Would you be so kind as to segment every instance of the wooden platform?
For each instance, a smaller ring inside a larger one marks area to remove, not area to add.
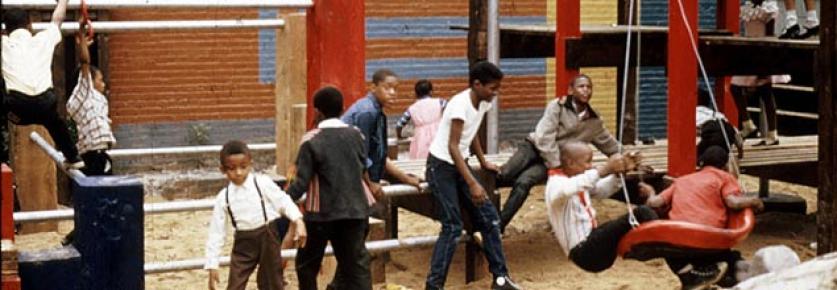
[[[798,137],[781,137],[781,144],[773,146],[756,146],[748,145],[751,141],[745,143],[744,156],[740,163],[745,174],[749,174],[751,170],[766,167],[773,167],[778,172],[784,171],[782,167],[802,165],[814,167],[811,176],[816,177],[817,148],[817,136],[802,136]],[[665,174],[669,159],[665,140],[660,140],[654,145],[644,145],[626,146],[626,150],[637,150],[643,153],[645,164],[652,166],[657,174]],[[397,166],[406,172],[424,178],[425,160],[394,161]],[[485,156],[488,160],[498,165],[502,165],[511,157],[510,153]],[[605,156],[595,150],[594,164],[600,163],[605,160]],[[475,169],[479,168],[478,160],[471,158],[469,164]],[[805,182],[804,185],[816,186],[816,183]],[[754,170],[759,174],[762,170]]]
[[[731,35],[728,31],[718,30],[699,30],[699,49],[709,73],[714,76],[752,74],[781,74],[788,73],[807,76],[812,74],[815,54],[819,46],[819,40],[781,40],[773,37],[761,38],[749,38]],[[626,41],[627,26],[619,25],[581,25],[581,38],[572,38],[567,40],[567,49],[566,62],[569,67],[614,67],[623,65]],[[535,58],[554,57],[555,27],[547,25],[519,25],[501,24],[501,58]],[[647,66],[664,66],[666,61],[668,27],[659,26],[633,26],[633,36],[632,55],[636,55],[637,38],[641,36],[641,64]]]

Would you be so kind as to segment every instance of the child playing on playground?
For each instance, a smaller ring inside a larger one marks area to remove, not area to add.
[[[475,137],[486,112],[491,109],[491,102],[499,90],[503,76],[499,68],[488,62],[477,62],[469,71],[469,89],[461,92],[451,98],[443,114],[436,136],[431,145],[426,167],[426,176],[437,205],[438,217],[442,225],[442,229],[433,251],[425,289],[442,289],[456,248],[457,241],[462,233],[463,226],[460,203],[464,205],[465,212],[469,213],[475,229],[479,231],[484,238],[483,247],[490,271],[494,277],[491,289],[521,289],[509,277],[505,256],[503,251],[497,210],[489,199],[485,190],[474,176],[467,162],[467,158],[473,153],[477,158],[482,168],[497,173],[497,167],[485,159],[479,141]]]
[[[310,234],[306,245],[299,248],[295,262],[300,290],[317,290],[317,277],[327,244],[330,240],[338,265],[338,271],[341,277],[338,289],[371,290],[370,256],[365,246],[365,238],[368,231],[368,218],[371,206],[375,200],[369,193],[380,195],[380,187],[370,181],[366,164],[367,158],[365,144],[362,133],[339,119],[343,106],[343,97],[340,91],[332,87],[326,87],[317,91],[313,97],[316,119],[320,121],[315,130],[310,131],[303,136],[296,163],[296,176],[287,189],[294,201],[306,194],[304,206],[305,213],[304,222]]]
[[[396,136],[402,139],[402,131],[404,126],[412,120],[414,127],[414,131],[413,138],[410,145],[409,156],[410,159],[426,159],[429,153],[429,147],[434,137],[439,125],[442,115],[443,110],[447,102],[445,99],[432,97],[433,86],[429,80],[421,79],[415,85],[415,94],[417,101],[410,106],[403,114],[396,124]]]
[[[727,228],[728,211],[736,211],[748,208],[752,208],[758,211],[763,209],[763,202],[757,197],[750,197],[742,196],[742,192],[735,177],[726,171],[726,167],[729,156],[721,146],[710,146],[700,157],[700,171],[677,178],[672,185],[658,195],[649,184],[640,183],[640,193],[648,197],[646,203],[649,207],[668,209],[668,219],[705,225],[720,228]],[[735,284],[735,270],[726,271],[728,266],[733,267],[741,257],[737,251],[729,250],[713,254],[701,254],[699,259],[666,258],[667,263],[672,271],[677,274],[685,289],[702,289],[716,283],[724,277],[724,286],[729,287]],[[727,278],[723,276],[728,271]]]
[[[3,22],[7,33],[2,36],[2,73],[5,85],[2,103],[2,113],[7,115],[9,122],[18,125],[42,125],[46,128],[65,158],[64,168],[80,169],[86,166],[79,156],[77,147],[72,142],[66,122],[57,112],[57,97],[53,89],[52,68],[54,49],[62,40],[60,28],[66,15],[67,0],[59,0],[53,12],[50,24],[45,30],[33,34],[31,20],[27,11],[22,9],[8,9],[3,12]]]
[[[206,244],[206,255],[207,261],[204,268],[209,271],[208,288],[214,290],[219,282],[219,256],[225,240],[227,216],[235,231],[227,289],[244,290],[250,275],[258,264],[257,282],[258,288],[275,290],[284,289],[281,253],[281,238],[277,233],[275,224],[283,215],[291,220],[295,229],[295,240],[300,247],[306,244],[306,227],[302,220],[302,215],[296,205],[269,177],[251,172],[252,157],[248,146],[242,141],[234,140],[226,143],[222,148],[220,154],[220,169],[229,181],[228,185],[217,194]]]
[[[77,34],[77,40],[80,64],[78,82],[66,104],[68,114],[75,123],[78,129],[78,136],[77,147],[86,166],[81,171],[87,175],[112,175],[111,157],[106,152],[115,145],[116,141],[111,129],[111,121],[108,116],[108,100],[105,95],[106,85],[101,70],[90,64],[90,58],[89,47],[94,40],[88,37],[86,26],[90,24],[85,19],[79,19],[80,28]]]
[[[594,167],[592,163],[593,151],[587,143],[572,141],[560,146],[560,168],[550,170],[545,192],[545,199],[549,220],[555,236],[564,252],[572,262],[586,271],[598,272],[611,268],[617,256],[617,246],[622,237],[632,229],[628,214],[602,224],[597,223],[595,210],[592,206],[591,198],[607,198],[620,189],[621,183],[616,174],[633,170],[641,160],[641,156],[635,152],[624,155],[613,153],[604,165]],[[650,207],[640,206],[632,210],[639,223],[657,219],[656,213]]]

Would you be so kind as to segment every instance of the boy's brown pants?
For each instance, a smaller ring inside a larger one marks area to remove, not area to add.
[[[247,284],[250,275],[258,264],[257,281],[258,289],[263,290],[283,290],[283,274],[281,254],[281,242],[274,231],[267,229],[275,224],[270,222],[270,224],[253,230],[235,232],[234,242],[232,252],[227,290],[244,290]]]

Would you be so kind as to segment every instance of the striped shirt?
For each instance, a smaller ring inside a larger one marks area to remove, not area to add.
[[[89,151],[100,150],[107,150],[117,143],[110,127],[111,121],[108,116],[109,111],[107,98],[93,87],[92,76],[88,75],[87,79],[79,76],[78,84],[74,89],[66,105],[68,113],[78,128],[78,136],[77,147],[82,154]]]
[[[584,241],[590,233],[596,226],[596,212],[590,202],[591,196],[595,198],[607,198],[621,187],[619,179],[612,174],[601,179],[597,170],[591,169],[570,178],[559,171],[555,174],[551,173],[546,185],[545,198],[549,221],[555,236],[565,253],[569,255],[570,250],[578,244]]]

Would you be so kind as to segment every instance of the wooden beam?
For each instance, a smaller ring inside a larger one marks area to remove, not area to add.
[[[327,85],[335,86],[343,93],[345,109],[366,94],[365,73],[365,39],[364,0],[354,0],[352,1],[317,1],[315,5],[307,11],[307,37],[307,87],[308,105],[307,124],[311,125],[313,120],[313,93],[318,89]]]
[[[469,67],[478,61],[487,59],[487,38],[486,34],[487,28],[487,0],[469,0],[469,21],[467,41],[468,42],[467,50]]]
[[[834,99],[834,95],[837,91],[837,59],[835,55],[837,51],[837,4],[833,1],[821,1],[820,47],[815,68],[816,80],[816,87],[819,93],[819,120],[818,124],[819,138],[818,156],[819,164],[819,179],[817,213],[817,251],[819,255],[831,252],[837,249],[837,229],[835,225],[837,217],[834,212],[837,207],[837,200],[835,192],[837,188],[837,140],[837,128],[833,125],[837,118],[837,103]]]
[[[22,211],[53,210],[57,208],[57,187],[55,162],[35,144],[28,138],[32,131],[37,132],[53,145],[51,137],[43,126],[37,125],[29,126],[11,126],[10,133],[12,140],[11,144],[12,160],[16,188]],[[53,222],[44,222],[46,223],[28,224],[22,225],[19,233],[26,233],[49,232],[57,230],[57,223]]]
[[[292,119],[292,105],[306,102],[307,83],[306,74],[306,52],[305,48],[306,30],[306,24],[305,13],[293,13],[284,16],[287,24],[284,28],[277,31],[276,60],[276,98],[275,103],[276,109],[275,126],[277,174],[287,175],[287,170],[294,162],[296,157],[293,149],[299,146],[298,141],[291,138],[292,134],[293,122],[305,122],[305,118],[298,120]]]
[[[731,32],[735,35],[739,35],[740,31],[739,18],[740,8],[738,0],[717,0],[717,28],[727,30]],[[733,97],[729,89],[731,78],[730,76],[725,76],[715,83],[715,91],[716,101],[720,111],[724,113],[732,124],[738,124],[738,111]]]
[[[697,21],[698,17],[697,0],[670,0],[669,5],[669,24],[667,64],[668,90],[668,125],[667,134],[669,143],[668,150],[668,173],[676,177],[690,173],[695,170],[696,158],[696,145],[695,114],[697,87],[697,62],[691,45],[692,41],[697,41]],[[691,27],[691,31],[687,30],[686,24]],[[681,13],[681,3],[683,8]]]
[[[555,54],[555,78],[555,88],[556,97],[564,95],[565,91],[564,89],[569,83],[572,77],[578,74],[578,67],[572,67],[567,65],[569,58],[570,60],[566,40],[581,37],[580,16],[581,12],[580,5],[581,0],[557,0],[556,6],[561,9],[556,9],[555,44],[554,42]]]

